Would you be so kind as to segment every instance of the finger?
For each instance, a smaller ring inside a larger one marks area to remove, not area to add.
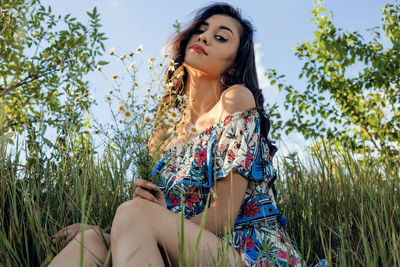
[[[79,232],[69,232],[71,233],[67,236],[67,240],[70,241],[73,239],[74,239],[74,236],[75,238],[78,233]]]
[[[69,225],[63,228],[58,232],[61,232],[70,231],[70,230],[75,228],[79,225],[76,223],[75,224]]]
[[[150,201],[153,201],[155,198],[155,196],[149,192],[144,189],[140,187],[138,187],[135,189],[134,196],[135,197],[139,196]]]
[[[67,240],[71,241],[73,239],[80,233],[81,233],[81,230],[80,229],[76,229],[74,230],[69,232],[68,237],[67,235]]]
[[[158,188],[157,188],[154,193],[154,195],[155,195],[157,199],[161,199],[165,198],[163,192]]]
[[[135,195],[134,193],[134,198],[140,198],[145,199],[151,201],[153,201],[156,197],[149,192],[148,192],[144,189],[141,188]]]
[[[64,229],[62,229],[56,233],[53,235],[52,234],[52,238],[53,238],[57,239],[62,237],[66,235],[68,232],[68,230]]]
[[[79,223],[74,223],[76,224],[69,225],[63,228],[53,235],[52,237],[59,238],[66,236],[72,231],[76,229],[80,229],[81,224]]]
[[[142,179],[135,179],[134,182],[135,187],[139,187],[139,186],[147,188],[154,189],[158,187],[154,184],[146,180]]]
[[[137,186],[145,186],[148,181],[145,180],[140,178],[138,178],[134,180],[134,185]]]

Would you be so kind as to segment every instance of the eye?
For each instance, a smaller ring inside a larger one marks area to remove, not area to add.
[[[204,30],[198,29],[193,33],[196,34],[200,34],[204,32]]]
[[[220,42],[225,42],[228,40],[223,37],[224,36],[219,35],[215,35],[215,38]],[[205,32],[205,30],[199,29],[198,29],[193,33],[196,34],[200,34]]]
[[[226,39],[220,35],[216,35],[216,39],[221,42],[225,42],[228,40]]]

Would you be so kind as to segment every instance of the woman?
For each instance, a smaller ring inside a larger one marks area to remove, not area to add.
[[[153,174],[160,173],[160,178],[156,185],[141,179],[136,179],[134,199],[119,206],[114,218],[110,235],[104,234],[105,240],[112,249],[112,265],[163,266],[170,261],[172,266],[178,266],[179,237],[181,207],[184,206],[184,233],[185,255],[192,255],[200,229],[205,206],[209,203],[205,226],[197,251],[196,266],[210,266],[218,257],[218,247],[229,234],[228,261],[230,266],[299,265],[303,263],[295,246],[282,228],[286,223],[284,216],[277,210],[273,194],[276,172],[272,165],[272,158],[277,149],[268,138],[269,120],[263,108],[264,99],[257,81],[253,42],[253,29],[249,21],[242,19],[239,11],[228,4],[218,3],[207,6],[198,12],[191,25],[177,35],[172,43],[173,57],[177,69],[167,72],[165,81],[169,81],[183,71],[183,80],[174,79],[173,89],[184,88],[178,94],[186,94],[188,105],[182,110],[183,118],[173,129],[180,134],[162,153],[164,158],[156,164]],[[87,266],[93,264],[102,265],[107,256],[107,249],[96,227],[90,226],[84,233],[85,241],[84,261]],[[79,233],[54,259],[50,266],[70,265],[80,259]],[[70,240],[81,227],[77,224],[64,229],[53,237],[57,238],[68,235]],[[155,144],[159,135],[155,132],[148,145],[151,151],[156,151]],[[185,130],[190,125],[194,125],[198,134],[191,135]],[[149,189],[157,189],[157,198],[150,193]],[[164,96],[165,101],[171,97],[170,92]],[[179,107],[177,100],[174,106]]]

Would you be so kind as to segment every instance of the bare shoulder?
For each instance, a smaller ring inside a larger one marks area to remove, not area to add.
[[[256,103],[253,95],[251,91],[243,85],[237,84],[226,89],[221,96],[221,101],[224,114],[232,114],[236,112],[242,111],[246,111],[252,109],[256,107]]]

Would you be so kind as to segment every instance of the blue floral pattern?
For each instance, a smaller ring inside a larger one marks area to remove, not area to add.
[[[152,173],[161,173],[157,185],[166,196],[167,208],[178,214],[184,213],[185,219],[190,219],[203,211],[208,197],[216,181],[227,176],[232,169],[236,167],[236,172],[249,180],[248,186],[235,224],[230,234],[233,239],[230,243],[242,256],[242,260],[249,266],[304,266],[305,262],[301,258],[295,245],[283,228],[286,223],[285,217],[277,208],[271,186],[275,181],[277,174],[273,166],[267,143],[260,131],[260,117],[257,110],[253,109],[248,111],[234,113],[226,117],[215,125],[208,128],[202,132],[195,138],[163,152],[163,158],[156,166]],[[183,201],[184,210],[180,209]]]

